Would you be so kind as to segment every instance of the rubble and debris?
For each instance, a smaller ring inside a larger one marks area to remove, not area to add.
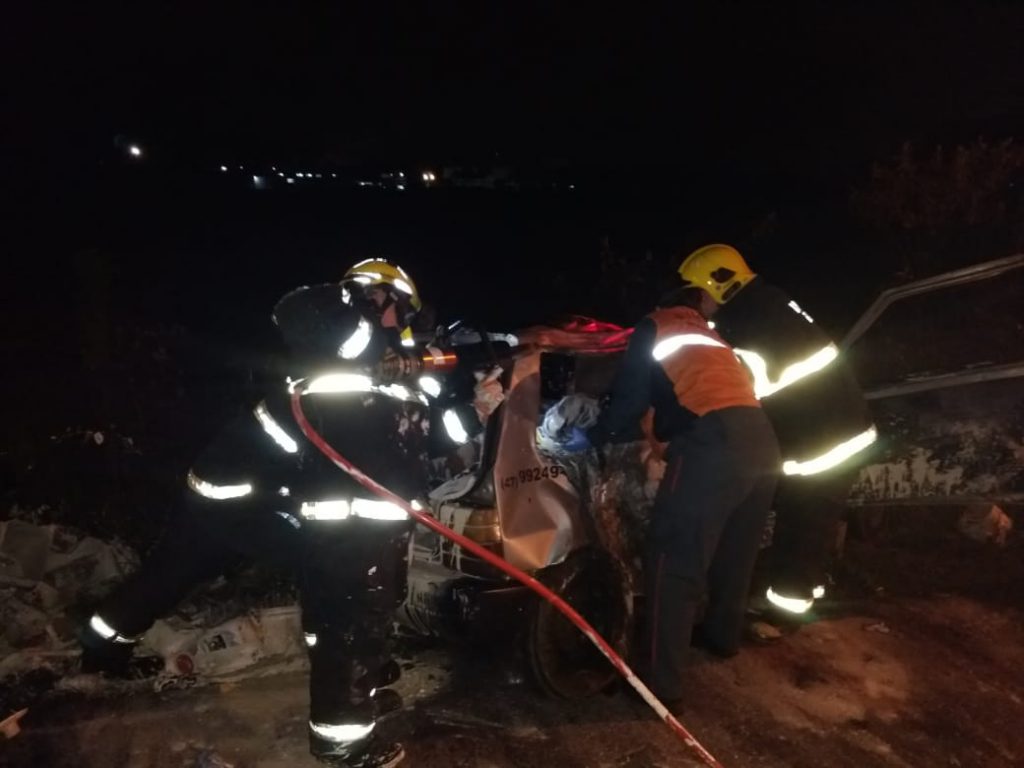
[[[997,505],[972,505],[966,508],[959,517],[957,526],[961,533],[973,540],[984,543],[991,542],[998,546],[1005,546],[1013,525],[1012,519]]]
[[[67,527],[56,525],[39,525],[15,519],[0,522],[0,618],[3,622],[3,632],[0,636],[0,674],[6,675],[48,664],[63,665],[67,658],[65,651],[74,641],[74,623],[65,613],[70,607],[97,600],[137,565],[135,553],[119,542],[106,543]]]
[[[237,672],[268,658],[283,658],[303,656],[301,621],[298,605],[291,605],[254,611],[231,619],[213,627],[208,627],[176,617],[157,621],[141,640],[139,649],[151,651],[164,659],[163,677],[197,677],[212,678]]]
[[[57,524],[43,525],[15,519],[0,522],[0,676],[11,688],[25,688],[24,676],[39,673],[68,681],[67,690],[98,692],[111,684],[89,686],[86,681],[71,681],[79,654],[75,634],[83,620],[82,607],[97,602],[138,566],[136,553],[119,541],[107,542]],[[247,580],[244,574],[230,582],[221,578],[191,596],[173,615],[157,622],[140,642],[137,658],[157,663],[139,666],[158,676],[151,685],[158,690],[187,687],[228,675],[238,675],[264,660],[305,660],[298,606],[295,601],[294,584],[266,580],[260,573]]]

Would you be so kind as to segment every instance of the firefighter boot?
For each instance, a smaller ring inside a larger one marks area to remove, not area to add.
[[[399,743],[380,740],[371,736],[358,751],[350,748],[340,749],[331,753],[325,750],[314,750],[314,755],[321,764],[343,768],[391,768],[398,765],[404,758],[405,754],[403,746]]]

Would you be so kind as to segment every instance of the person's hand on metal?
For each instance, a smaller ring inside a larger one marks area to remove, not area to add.
[[[578,427],[573,427],[567,439],[563,441],[561,446],[564,451],[570,453],[579,453],[590,449],[593,447],[591,442],[587,435],[586,431]]]

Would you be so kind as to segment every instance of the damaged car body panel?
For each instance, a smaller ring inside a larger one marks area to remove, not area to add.
[[[604,629],[612,642],[623,642],[631,613],[632,568],[607,533],[613,530],[614,504],[600,478],[595,458],[553,453],[541,447],[537,432],[548,408],[565,395],[580,394],[595,399],[607,391],[630,333],[614,326],[579,319],[561,328],[532,328],[516,334],[528,352],[518,357],[504,376],[505,400],[487,422],[474,468],[434,490],[431,504],[439,521],[551,585],[582,600],[601,593]],[[604,670],[614,673],[602,659],[583,659],[594,667],[589,677],[565,672],[566,655],[578,654],[575,633],[563,633],[559,622],[546,614],[532,594],[462,548],[419,526],[413,536],[407,598],[399,612],[400,622],[422,634],[474,633],[480,627],[488,633],[527,632],[528,652],[539,678],[554,694],[583,695],[606,683]],[[640,463],[636,477],[647,478]],[[601,615],[590,619],[602,625]]]

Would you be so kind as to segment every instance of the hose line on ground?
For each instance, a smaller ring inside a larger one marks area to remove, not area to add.
[[[628,665],[582,616],[560,597],[536,579],[489,551],[437,521],[424,511],[415,509],[408,501],[398,496],[364,473],[339,453],[311,426],[302,409],[301,400],[307,381],[296,384],[291,396],[291,407],[294,418],[304,435],[333,463],[374,494],[402,508],[412,519],[457,544],[523,584],[553,606],[576,626],[605,657],[659,717],[710,768],[724,768],[717,760],[655,696]]]

